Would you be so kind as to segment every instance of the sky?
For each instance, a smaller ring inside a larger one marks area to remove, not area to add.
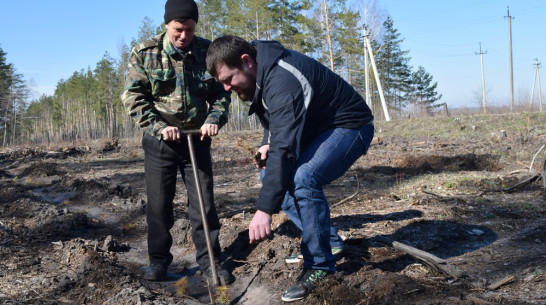
[[[534,82],[535,83],[533,104],[538,106],[538,77],[535,82],[536,69],[535,58],[540,63],[546,60],[546,41],[543,32],[546,27],[546,0],[519,0],[515,1],[497,0],[422,1],[385,0],[377,2],[393,20],[394,26],[404,40],[402,48],[409,51],[410,63],[415,69],[422,65],[433,77],[438,84],[438,92],[444,95],[442,100],[449,105],[460,107],[480,107],[482,100],[482,76],[480,46],[483,53],[483,75],[485,80],[486,104],[499,106],[510,105],[510,54],[508,8],[511,17],[513,84],[515,104],[529,104]],[[538,76],[545,73],[539,64]],[[546,90],[542,90],[543,97]]]
[[[508,9],[511,17],[512,41],[513,81],[515,103],[529,103],[532,89],[535,83],[533,103],[538,103],[538,82],[536,75],[535,58],[540,63],[546,59],[546,41],[543,32],[546,27],[546,0],[461,0],[453,1],[431,0],[412,1],[404,0],[377,0],[377,6],[382,14],[390,16],[403,41],[401,47],[409,52],[410,64],[414,71],[422,65],[438,84],[438,92],[449,107],[477,107],[481,106],[482,82],[481,56],[483,60],[487,104],[497,106],[510,105],[510,75]],[[68,79],[76,71],[93,69],[107,51],[112,58],[119,58],[121,44],[130,44],[131,39],[137,36],[144,17],[149,17],[158,25],[163,21],[164,1],[136,0],[96,0],[92,1],[56,0],[0,0],[0,48],[7,53],[7,62],[12,63],[25,80],[29,81],[35,97],[45,94],[52,95],[59,80]],[[358,9],[365,0],[351,1],[354,9]],[[544,74],[539,64],[539,75]],[[480,56],[480,44],[484,55]]]

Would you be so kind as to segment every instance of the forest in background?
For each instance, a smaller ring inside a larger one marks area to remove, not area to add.
[[[200,15],[196,35],[212,40],[223,34],[237,35],[249,40],[277,40],[287,47],[311,56],[342,76],[365,97],[368,80],[369,104],[378,120],[385,119],[373,70],[365,65],[371,59],[365,47],[364,32],[366,32],[381,83],[388,112],[392,118],[399,118],[427,116],[445,112],[445,104],[441,104],[441,95],[437,91],[437,84],[423,66],[413,67],[408,64],[411,58],[408,51],[401,48],[403,40],[392,19],[377,11],[374,0],[361,12],[351,9],[345,0],[307,0],[301,1],[279,0],[199,0]],[[121,45],[119,54],[115,57],[106,52],[94,67],[75,71],[69,78],[60,80],[52,96],[44,95],[31,100],[31,89],[14,65],[6,62],[6,53],[0,48],[0,142],[2,146],[26,144],[46,144],[64,141],[72,142],[114,137],[127,138],[141,133],[128,116],[120,97],[126,77],[129,52],[134,45],[162,32],[165,25],[157,25],[148,17],[144,17],[137,36],[128,44]],[[229,123],[223,130],[239,130],[257,127],[256,118],[247,116],[247,104],[238,100],[237,96],[233,94]]]

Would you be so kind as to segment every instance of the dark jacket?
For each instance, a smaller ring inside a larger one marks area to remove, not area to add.
[[[350,84],[319,62],[298,52],[284,48],[280,43],[273,41],[254,41],[253,44],[257,51],[257,88],[249,112],[257,114],[265,130],[263,144],[270,144],[266,170],[256,209],[272,214],[279,211],[286,192],[293,186],[293,176],[299,152],[305,149],[316,136],[331,128],[357,128],[373,122],[373,115],[363,99]]]

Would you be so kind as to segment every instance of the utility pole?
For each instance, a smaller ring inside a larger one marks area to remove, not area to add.
[[[366,41],[367,41],[365,36],[363,42],[364,55],[365,81],[365,88],[366,102],[370,108],[374,111],[373,107],[373,103],[371,103],[370,87],[369,74],[369,57],[368,52],[372,51],[367,49]],[[365,14],[364,20],[367,20],[367,9],[364,10],[364,16]],[[367,35],[365,28],[364,30],[364,35]]]
[[[373,106],[371,102],[370,88],[369,73],[369,57],[367,48],[366,44],[366,40],[364,40],[364,51],[365,71],[365,88],[366,102],[370,108],[374,111]]]
[[[538,59],[535,59],[535,73],[534,80],[531,93],[530,102],[529,104],[531,105],[533,100],[535,84],[538,77],[538,87],[539,105],[539,111],[542,112],[542,95],[541,90],[540,77],[539,70],[541,63],[538,62]]]
[[[507,8],[507,16],[504,18],[508,18],[509,38],[509,54],[510,74],[510,84],[511,100],[510,109],[512,113],[514,106],[514,98],[513,77],[513,70],[512,49],[512,38],[511,21],[514,17],[510,16],[509,9],[509,5]]]
[[[478,44],[480,45],[480,49],[479,53],[475,53],[476,55],[480,55],[481,60],[481,64],[482,88],[482,102],[483,112],[485,115],[486,111],[486,105],[485,86],[484,69],[483,58],[483,54],[486,54],[487,52],[488,51],[483,52],[481,46],[481,42]]]
[[[382,87],[376,65],[372,50],[371,44],[369,40],[365,26],[363,26],[364,38],[370,58],[375,78],[379,93],[382,106],[386,121],[391,121],[390,115],[389,115],[387,106],[385,101]]]

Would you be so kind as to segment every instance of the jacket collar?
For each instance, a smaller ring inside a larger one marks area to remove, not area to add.
[[[183,57],[186,55],[194,54],[195,52],[196,43],[195,42],[197,38],[194,36],[189,46],[183,49],[178,49],[172,45],[166,32],[164,32],[163,35],[163,42],[164,52],[168,55],[172,57],[173,56],[178,56],[175,54],[181,54],[179,55]]]
[[[255,113],[262,103],[263,84],[271,69],[275,67],[279,59],[283,56],[285,49],[283,45],[277,41],[261,41],[255,40],[250,43],[256,48],[256,63],[257,67],[256,86],[255,94],[249,109],[249,115]]]

